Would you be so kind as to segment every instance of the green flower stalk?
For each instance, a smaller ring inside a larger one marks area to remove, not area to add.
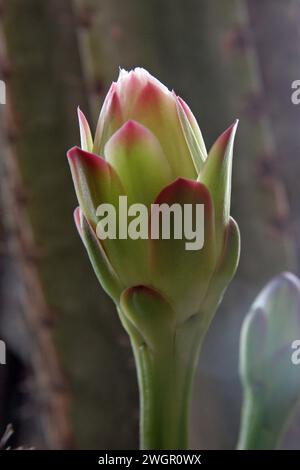
[[[141,447],[145,449],[185,449],[188,445],[188,424],[191,390],[200,347],[207,330],[225,290],[236,270],[240,248],[239,231],[237,225],[230,215],[232,156],[237,121],[220,136],[208,154],[197,122],[186,103],[143,69],[138,68],[129,72],[121,70],[118,81],[112,84],[102,107],[94,139],[83,113],[78,110],[82,148],[75,147],[67,152],[79,205],[75,212],[75,219],[78,230],[100,283],[115,302],[122,323],[130,337],[137,367],[141,408]],[[204,246],[194,251],[186,249],[186,240],[175,236],[175,231],[170,231],[170,237],[164,237],[161,231],[157,237],[99,237],[99,214],[97,210],[100,204],[111,204],[115,209],[118,230],[124,213],[119,205],[120,196],[127,196],[129,205],[142,204],[149,209],[149,228],[154,224],[153,204],[171,208],[174,204],[182,210],[188,205],[194,210],[200,203],[204,209]]]
[[[244,397],[238,449],[261,449],[272,450],[278,447],[280,440],[299,401],[300,391],[300,373],[298,365],[300,354],[300,280],[291,273],[284,273],[272,279],[257,297],[243,323],[240,342],[240,373],[243,386]]]

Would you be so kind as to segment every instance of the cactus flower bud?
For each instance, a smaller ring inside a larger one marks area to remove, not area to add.
[[[300,374],[298,368],[293,361],[294,343],[298,340],[298,350],[300,345],[300,280],[291,273],[283,273],[270,281],[257,297],[243,323],[240,344],[240,372],[244,393],[241,428],[238,448],[243,449],[275,449],[278,445],[286,425],[299,399],[300,387]]]
[[[182,448],[186,446],[187,402],[199,347],[219,302],[237,267],[240,246],[238,226],[230,216],[231,178],[233,145],[237,121],[218,138],[208,154],[198,124],[186,103],[143,69],[139,68],[129,72],[122,70],[116,83],[112,84],[101,109],[94,140],[84,114],[78,110],[82,148],[76,147],[67,152],[79,205],[75,212],[75,222],[100,283],[116,304],[122,323],[130,336],[139,373],[142,414],[141,426],[142,446],[149,448]],[[186,239],[175,236],[171,229],[170,237],[163,237],[160,229],[156,237],[150,236],[155,227],[155,207],[179,207],[183,214],[186,207],[191,207],[191,215],[200,204],[204,209],[204,242],[200,249],[187,249]],[[148,209],[147,230],[132,239],[123,233],[122,223],[126,217],[128,206],[120,205],[124,198],[132,209],[141,204]],[[99,223],[99,207],[103,203],[114,207],[114,236],[103,236],[103,220]]]

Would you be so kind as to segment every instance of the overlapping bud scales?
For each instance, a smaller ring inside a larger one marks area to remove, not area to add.
[[[121,70],[118,80],[112,84],[101,109],[94,140],[83,112],[78,112],[82,148],[75,147],[67,152],[79,205],[76,215],[77,226],[88,252],[97,275],[104,288],[119,306],[122,292],[126,289],[134,289],[142,285],[163,297],[171,306],[177,319],[182,321],[201,311],[204,305],[212,307],[217,305],[224,291],[234,274],[238,263],[240,244],[238,227],[230,216],[231,180],[233,145],[237,122],[227,129],[216,142],[208,154],[198,125],[189,107],[183,100],[143,69],[137,68],[129,72]],[[119,196],[128,196],[128,204],[143,204],[149,208],[149,231],[153,217],[151,204],[177,204],[184,210],[185,205],[204,204],[204,247],[195,251],[186,250],[185,239],[112,239],[98,240],[96,229],[99,219],[96,213],[99,204],[110,203],[116,207],[117,217]]]

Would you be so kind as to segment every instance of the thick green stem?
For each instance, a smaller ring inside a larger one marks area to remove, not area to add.
[[[150,315],[139,308],[130,311],[131,318],[127,317],[129,312],[119,311],[121,320],[130,337],[135,357],[138,377],[140,397],[140,448],[145,449],[187,449],[190,407],[192,386],[199,354],[200,346],[207,329],[207,316],[202,314],[194,315],[180,324],[168,320],[163,304]],[[149,319],[149,324],[143,323],[144,327],[143,331],[139,328],[140,324],[131,322],[135,319],[140,319],[144,312]],[[160,320],[156,325],[156,318]]]
[[[187,316],[175,309],[160,293],[149,287],[140,285],[129,288],[122,293],[121,300],[118,310],[122,324],[130,336],[137,368],[140,396],[140,416],[141,448],[156,450],[187,449],[191,393],[200,348],[221,296],[224,286],[216,279],[213,292],[208,289],[203,300],[199,313]]]
[[[171,337],[170,342],[159,351],[152,351],[145,345],[134,345],[139,381],[141,413],[140,433],[141,449],[188,449],[188,431],[191,390],[194,373],[197,351],[193,351],[195,356],[190,358],[190,364],[185,365],[185,354],[175,348],[176,339]]]

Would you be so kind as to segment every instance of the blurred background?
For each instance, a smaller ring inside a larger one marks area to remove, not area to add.
[[[111,81],[117,78],[119,66],[129,69],[136,66],[143,66],[189,103],[200,125],[208,148],[236,117],[240,118],[234,161],[232,211],[241,228],[242,256],[236,277],[226,294],[204,344],[195,385],[191,429],[191,448],[230,449],[235,447],[240,420],[241,393],[238,371],[238,348],[241,323],[254,297],[271,277],[286,269],[299,275],[300,231],[299,178],[300,174],[300,107],[291,102],[292,82],[300,78],[300,0],[22,0],[2,0],[0,10],[0,78],[6,83],[7,103],[0,106],[0,338],[7,343],[7,365],[0,365],[0,437],[10,422],[15,431],[10,443],[38,448],[129,449],[138,447],[138,397],[134,363],[128,339],[119,322],[113,305],[98,284],[73,224],[72,214],[76,201],[65,153],[68,148],[79,143],[76,107],[80,106],[94,126],[102,103]],[[300,413],[291,425],[281,446],[287,448],[300,448]]]

